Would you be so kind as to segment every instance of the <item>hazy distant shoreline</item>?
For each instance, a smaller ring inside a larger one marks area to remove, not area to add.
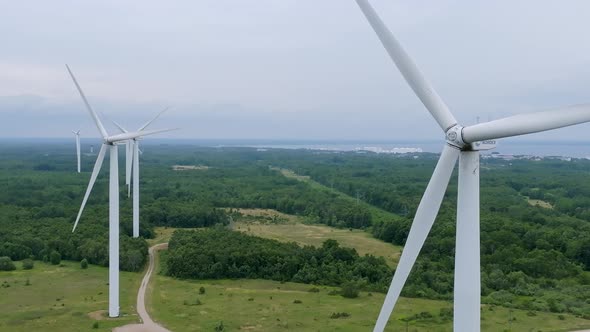
[[[441,141],[390,141],[368,140],[306,140],[252,139],[151,139],[146,139],[143,143],[147,145],[173,144],[184,145],[196,145],[210,147],[241,147],[264,148],[301,149],[336,151],[353,151],[358,150],[387,153],[412,152],[421,152],[440,153],[443,145]],[[590,158],[590,143],[583,141],[534,141],[512,140],[499,140],[498,148],[484,153],[490,153],[494,151],[504,154],[543,156],[560,156],[578,158]],[[4,142],[27,144],[68,144],[74,141],[70,138],[0,138],[0,145]],[[100,140],[96,138],[82,138],[82,144],[100,144]]]

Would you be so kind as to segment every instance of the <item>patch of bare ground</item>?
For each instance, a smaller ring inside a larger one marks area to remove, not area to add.
[[[208,170],[209,168],[209,166],[199,165],[173,165],[172,168],[175,171],[195,170]]]
[[[100,310],[96,311],[88,313],[88,317],[95,320],[103,320],[107,319],[107,310]]]
[[[548,202],[542,200],[532,199],[527,198],[527,202],[531,205],[533,206],[537,206],[548,209],[553,209],[553,205]]]

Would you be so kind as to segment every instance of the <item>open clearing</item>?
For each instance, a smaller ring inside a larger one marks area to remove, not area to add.
[[[553,206],[548,202],[542,200],[532,199],[527,198],[527,202],[531,205],[534,206],[538,206],[540,207],[549,209],[553,209]]]
[[[399,259],[401,252],[401,247],[390,244],[374,238],[367,232],[360,230],[340,229],[322,225],[311,225],[298,222],[300,220],[297,216],[287,215],[273,210],[263,209],[237,209],[245,216],[236,221],[233,226],[234,230],[240,231],[248,234],[278,240],[284,242],[295,242],[301,245],[306,245],[321,246],[324,241],[330,239],[337,240],[342,246],[347,247],[355,248],[360,255],[371,254],[377,256],[383,256],[387,261],[390,266],[395,266]],[[268,222],[271,220],[277,220],[276,223]]]
[[[148,289],[148,308],[153,318],[172,331],[213,331],[216,325],[223,321],[226,331],[280,331],[284,330],[305,331],[363,331],[371,329],[383,300],[384,294],[362,292],[358,299],[346,299],[336,295],[327,295],[334,288],[318,286],[319,293],[309,292],[311,285],[260,280],[225,280],[185,281],[157,275]],[[0,272],[0,284],[7,282],[11,287],[0,287],[0,331],[110,331],[115,327],[138,321],[134,307],[141,274],[121,272],[121,318],[111,319],[101,316],[89,317],[107,308],[108,283],[108,268],[92,266],[83,271],[77,262],[63,262],[63,267],[36,262],[34,270],[23,271],[17,261],[18,271]],[[578,330],[590,327],[590,321],[581,319],[565,314],[562,321],[557,314],[535,312],[535,316],[529,316],[526,311],[515,310],[510,314],[507,308],[484,306],[482,313],[482,331],[503,331],[509,329],[508,320],[510,315],[517,319],[512,322],[512,331],[565,331]],[[441,308],[451,308],[451,302],[401,298],[387,331],[405,331],[405,324],[400,318],[428,311],[434,318],[409,323],[409,331],[452,331],[451,321],[442,321],[439,314]],[[347,312],[351,317],[335,319],[329,317],[336,312]],[[201,286],[205,287],[205,294],[198,294]],[[96,330],[91,327],[96,321],[100,325]],[[25,285],[28,278],[31,285]],[[201,304],[196,306],[197,298]]]
[[[139,273],[121,272],[120,278],[121,294],[121,318],[111,319],[104,316],[108,307],[108,268],[91,265],[86,270],[82,270],[78,262],[62,261],[61,266],[50,265],[36,260],[33,270],[21,270],[21,262],[16,262],[18,270],[9,272],[0,271],[0,284],[7,282],[11,287],[0,287],[0,331],[22,332],[37,331],[110,331],[114,327],[138,321],[135,309],[137,291],[142,275]],[[99,325],[98,329],[91,328],[96,321]],[[31,285],[25,285],[28,279]]]
[[[197,165],[173,165],[172,168],[175,171],[195,170],[208,170],[209,168],[209,166]]]
[[[172,331],[212,331],[221,321],[227,331],[281,331],[285,330],[302,331],[371,331],[385,294],[369,294],[363,291],[358,299],[345,299],[338,295],[327,295],[334,288],[318,286],[319,292],[315,293],[309,292],[311,285],[260,280],[225,280],[183,281],[159,275],[155,279],[154,291],[150,304],[154,318]],[[557,314],[535,312],[535,316],[529,316],[525,310],[510,310],[500,307],[484,306],[482,310],[482,331],[508,331],[510,315],[514,318],[511,331],[566,331],[590,326],[590,321],[563,314],[564,320],[560,320]],[[417,322],[409,322],[409,331],[452,331],[452,321],[439,318],[440,308],[452,308],[451,302],[402,298],[399,303],[386,331],[405,331],[405,323],[399,319],[427,311],[435,317]],[[347,312],[351,317],[334,319],[329,317],[335,312]],[[199,294],[199,287],[205,287],[205,294]],[[296,299],[302,303],[293,303]]]

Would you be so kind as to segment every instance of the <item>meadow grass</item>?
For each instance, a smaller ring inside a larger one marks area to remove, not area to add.
[[[370,254],[376,256],[381,256],[385,258],[388,264],[392,267],[396,266],[399,259],[402,247],[391,244],[377,239],[373,237],[368,233],[364,231],[355,229],[340,229],[323,225],[313,224],[303,224],[301,218],[280,213],[273,210],[261,209],[250,209],[246,210],[238,209],[245,217],[237,220],[233,225],[234,230],[243,232],[250,235],[273,239],[284,242],[295,242],[301,245],[311,245],[320,247],[325,240],[332,239],[337,240],[341,246],[355,248],[360,255]],[[266,218],[272,218],[273,212],[281,220],[289,220],[285,222],[273,223],[259,222],[248,219],[248,216],[258,216],[262,215]]]
[[[120,292],[121,317],[114,319],[107,318],[108,300],[108,268],[91,265],[85,270],[81,269],[79,262],[62,261],[61,265],[57,266],[35,261],[35,267],[31,270],[22,270],[20,262],[16,262],[18,269],[10,272],[0,271],[0,286],[4,284],[9,286],[0,287],[0,331],[22,332],[29,331],[110,331],[114,327],[138,321],[135,309],[137,291],[141,279],[142,273],[121,272],[120,279]],[[94,322],[98,322],[98,329],[93,329]]]
[[[179,280],[159,275],[156,278],[149,306],[156,320],[173,331],[212,331],[221,321],[227,331],[371,331],[384,298],[384,294],[362,292],[357,299],[347,299],[337,295],[329,295],[338,288],[315,286],[320,292],[310,292],[312,285],[261,280],[203,280],[197,281]],[[482,331],[567,331],[590,326],[590,321],[568,315],[560,315],[551,313],[533,312],[490,306],[482,306]],[[397,305],[386,331],[406,331],[406,322],[402,319],[426,312],[433,317],[407,322],[408,331],[452,331],[452,319],[439,316],[442,308],[452,309],[452,303],[432,300],[402,298]],[[349,317],[333,318],[335,313],[348,313]],[[202,286],[205,290],[204,295],[198,292]],[[510,327],[509,317],[514,318]]]
[[[156,275],[148,294],[148,308],[153,318],[173,331],[212,331],[222,321],[226,331],[242,330],[247,331],[367,331],[371,329],[383,300],[384,294],[362,292],[357,299],[346,299],[338,295],[328,295],[338,288],[315,286],[320,292],[310,292],[312,285],[261,280],[212,280],[198,281],[182,280]],[[114,327],[138,321],[135,311],[135,298],[141,277],[139,273],[121,272],[121,318],[111,319],[104,317],[108,304],[108,268],[90,265],[87,270],[82,270],[78,262],[65,262],[58,266],[37,262],[33,270],[22,270],[18,261],[19,270],[8,272],[0,272],[0,283],[10,287],[0,287],[0,331],[109,331]],[[590,327],[590,321],[567,315],[513,310],[501,307],[482,306],[482,331],[509,331],[509,317],[513,317],[511,331],[567,331]],[[441,301],[402,298],[397,306],[387,331],[406,331],[406,323],[401,319],[428,311],[432,318],[408,322],[408,331],[452,331],[452,321],[439,316],[442,308],[452,308],[452,303]],[[349,317],[331,318],[334,313],[348,313]],[[199,294],[199,287],[205,288],[205,294]],[[91,327],[96,321],[99,325],[96,330]]]

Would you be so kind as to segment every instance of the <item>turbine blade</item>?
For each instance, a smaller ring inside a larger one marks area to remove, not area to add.
[[[158,118],[160,117],[160,115],[167,111],[170,107],[166,107],[160,112],[152,119],[146,123],[141,127],[137,130],[140,131],[141,131],[148,127],[150,124]]]
[[[462,135],[463,141],[467,143],[473,143],[473,142],[521,135],[545,131],[578,124],[590,121],[590,103],[583,105],[578,105],[549,111],[521,114],[484,123],[474,125],[463,128]]]
[[[356,0],[357,3],[381,41],[384,47],[409,85],[441,127],[445,132],[458,123],[444,102],[431,85],[425,78],[413,61],[405,51],[397,40],[381,19],[367,0]]]
[[[410,273],[420,251],[433,224],[437,215],[447,187],[455,165],[460,152],[456,149],[449,146],[445,145],[437,164],[416,212],[408,237],[401,256],[376,324],[374,330],[380,332],[384,330],[387,323],[404,285]]]
[[[172,129],[150,130],[149,131],[143,130],[145,131],[130,132],[111,136],[106,139],[109,142],[115,142],[127,140],[141,137],[170,131],[177,130],[178,130],[178,128],[174,128]]]
[[[82,204],[76,219],[72,232],[74,232],[80,219],[82,213],[92,190],[93,186],[100,171],[104,158],[107,146],[106,144],[102,144],[96,161],[93,170],[86,192],[82,202]]]
[[[113,120],[110,121],[123,133],[127,133],[128,131],[116,122]]]
[[[103,138],[107,138],[109,136],[95,111],[93,110],[88,102],[86,97],[78,83],[74,75],[67,64],[66,63],[66,67],[79,93],[86,107],[94,121],[97,127]]]

